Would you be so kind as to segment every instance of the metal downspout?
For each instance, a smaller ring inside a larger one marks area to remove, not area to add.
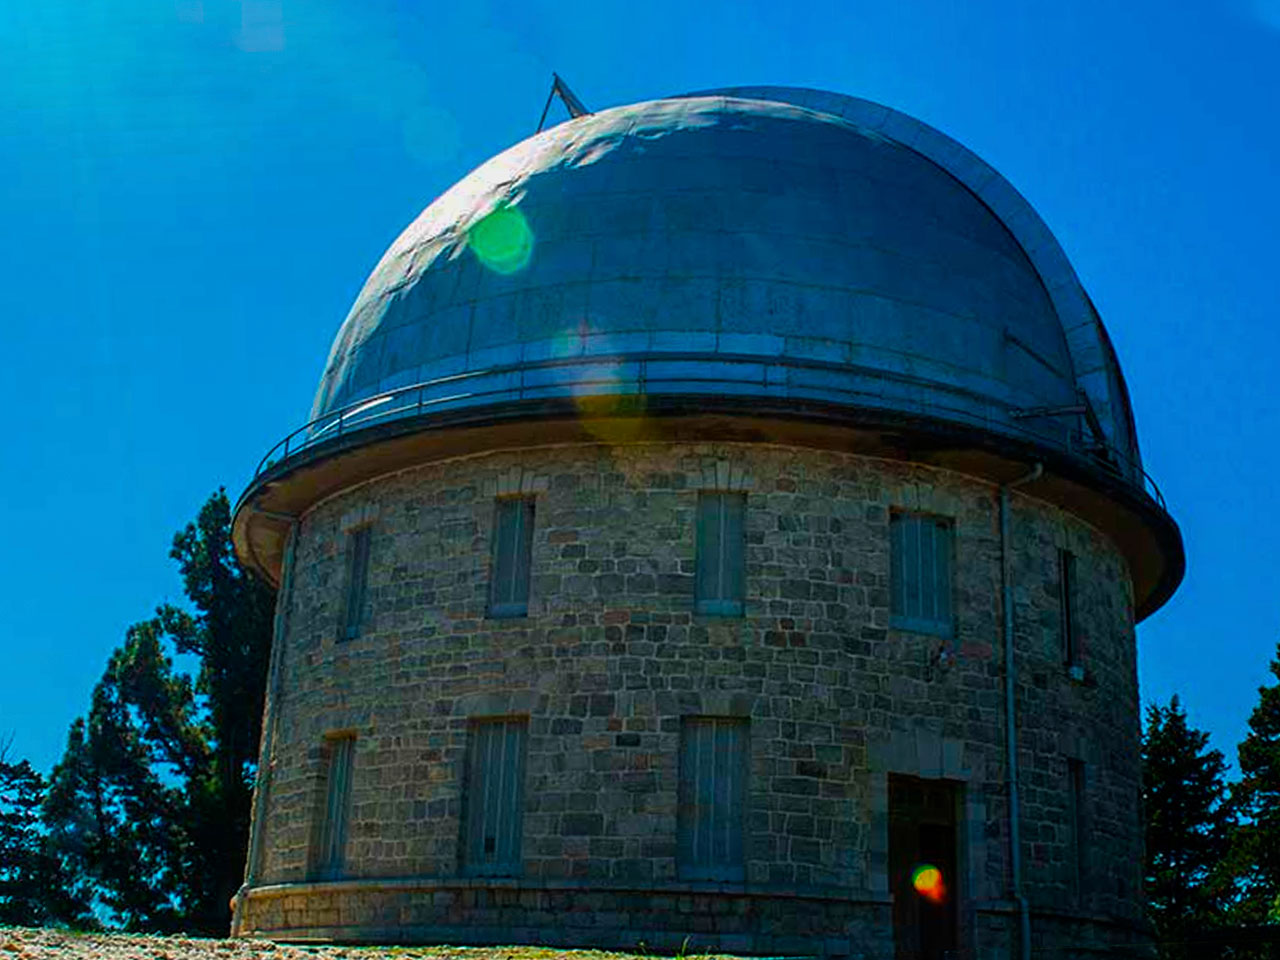
[[[1020,822],[1020,800],[1018,784],[1016,710],[1016,667],[1014,650],[1013,603],[1009,524],[1010,507],[1009,490],[1035,480],[1043,474],[1043,465],[1037,461],[1029,473],[999,487],[1000,537],[1005,667],[1006,765],[1008,796],[1012,896],[1017,905],[1019,916],[1019,948],[1016,955],[1023,960],[1030,960],[1030,924],[1029,907],[1022,888]]]
[[[275,728],[281,689],[283,649],[288,617],[287,613],[291,598],[293,571],[298,535],[298,518],[284,515],[290,524],[273,625],[272,647],[258,765],[252,804],[251,834],[244,881],[233,899],[233,912],[230,936],[241,936],[248,893],[256,883],[260,868],[265,835],[265,806],[275,759]]]

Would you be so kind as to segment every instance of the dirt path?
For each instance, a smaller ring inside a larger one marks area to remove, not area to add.
[[[0,960],[145,960],[653,960],[632,955],[581,950],[558,950],[536,947],[492,947],[486,948],[389,946],[381,947],[305,946],[279,944],[263,940],[222,940],[118,934],[80,934],[57,930],[0,927]]]

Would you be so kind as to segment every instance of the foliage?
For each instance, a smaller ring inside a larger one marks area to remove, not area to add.
[[[1255,923],[1280,921],[1280,814],[1280,682],[1259,688],[1259,700],[1249,719],[1249,733],[1239,746],[1238,755],[1241,778],[1232,788],[1232,802],[1242,820],[1233,839],[1229,863],[1238,880],[1241,895],[1232,912],[1236,922]],[[1278,645],[1277,656],[1270,664],[1271,673],[1280,681],[1280,649]]]
[[[1149,908],[1163,942],[1182,940],[1190,930],[1217,923],[1230,892],[1222,867],[1232,825],[1230,809],[1226,802],[1225,761],[1221,752],[1207,748],[1209,734],[1191,727],[1176,695],[1167,706],[1149,705],[1142,744],[1143,766],[1143,800],[1147,819],[1145,877]]]
[[[89,912],[86,893],[71,881],[59,860],[52,854],[38,820],[46,786],[44,779],[26,760],[13,762],[8,759],[9,742],[0,742],[0,924],[35,926],[58,923],[84,927],[94,926],[94,920]]]
[[[230,504],[221,489],[204,504],[195,521],[175,536],[170,556],[178,562],[193,612],[166,604],[153,617],[130,627],[93,692],[89,714],[72,725],[63,758],[53,772],[44,811],[52,845],[80,875],[91,879],[100,904],[127,930],[225,935],[229,922],[228,901],[241,882],[271,636],[272,592],[238,564],[230,540]],[[175,668],[170,652],[199,657],[195,679]]]

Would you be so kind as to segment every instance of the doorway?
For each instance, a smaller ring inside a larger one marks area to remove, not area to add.
[[[957,834],[957,815],[960,785],[956,782],[890,775],[888,787],[889,811],[889,878],[893,901],[895,960],[954,960],[958,957],[957,900],[959,893]]]

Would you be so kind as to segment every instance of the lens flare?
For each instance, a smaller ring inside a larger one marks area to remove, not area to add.
[[[639,442],[652,434],[653,422],[645,416],[645,397],[641,394],[617,394],[598,393],[590,395],[577,395],[574,399],[583,428],[598,440],[609,445],[623,445]]]
[[[510,206],[500,206],[471,226],[467,234],[467,244],[485,267],[504,275],[515,273],[525,267],[531,259],[534,241],[533,234],[524,215],[517,208]]]
[[[921,864],[912,871],[912,886],[920,895],[935,903],[940,903],[946,898],[946,890],[941,871],[935,866],[931,864]]]

